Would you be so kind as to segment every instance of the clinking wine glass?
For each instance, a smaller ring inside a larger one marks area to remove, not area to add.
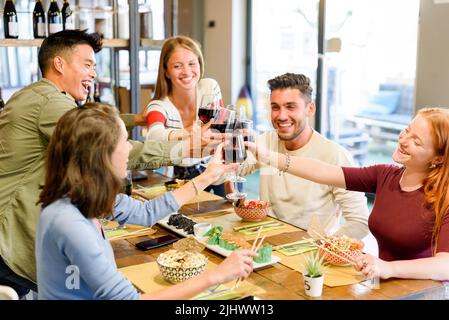
[[[239,132],[233,131],[227,135],[225,144],[223,150],[224,155],[223,156],[225,163],[229,164],[232,163],[243,163],[246,159],[247,155],[246,150],[244,143],[243,135]],[[226,195],[227,198],[233,200],[245,198],[248,197],[246,193],[239,191],[238,186],[238,174],[239,168],[233,173],[235,174],[234,181],[234,188],[235,192]]]
[[[246,141],[255,142],[255,138],[253,128],[253,121],[249,119],[243,119],[238,116],[238,118],[240,119],[236,120],[235,129],[235,131],[239,133],[243,136],[243,140]],[[246,179],[240,176],[234,177],[235,176],[231,176],[226,179],[231,182],[235,183],[235,179],[237,179],[237,183],[242,183],[246,182]]]
[[[244,140],[244,141],[255,142],[255,136],[253,128],[253,121],[248,119],[239,119],[237,124],[236,125],[237,130],[239,130],[241,134],[242,133]]]
[[[214,121],[211,126],[210,128],[217,131],[221,133],[225,133],[225,132],[234,130],[235,122],[235,111],[225,108],[220,108],[215,112]]]
[[[220,107],[220,100],[218,96],[213,94],[207,94],[202,96],[200,106],[198,110],[198,117],[201,122],[205,124],[215,117],[215,114]]]

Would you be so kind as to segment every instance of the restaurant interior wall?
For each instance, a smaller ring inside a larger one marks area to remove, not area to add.
[[[420,7],[420,16],[418,46],[417,70],[416,79],[416,108],[419,109],[426,106],[434,106],[449,107],[449,92],[448,88],[449,82],[449,41],[447,41],[449,32],[449,1],[445,0],[421,0]]]
[[[238,96],[239,91],[245,83],[246,53],[246,31],[245,27],[246,15],[246,0],[207,0],[204,4],[204,34],[203,49],[206,66],[206,76],[216,79],[220,85],[222,91],[223,99],[225,104],[231,104],[235,102]]]
[[[196,40],[202,45],[204,38],[204,31],[205,27],[204,20],[204,0],[183,0],[178,2],[178,33],[184,35],[188,36]]]

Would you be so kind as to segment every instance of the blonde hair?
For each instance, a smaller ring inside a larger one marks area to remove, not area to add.
[[[431,133],[435,155],[441,157],[441,162],[435,166],[432,166],[428,175],[423,181],[424,191],[426,202],[433,206],[435,214],[435,220],[432,232],[432,238],[431,242],[433,255],[437,253],[437,245],[443,221],[449,209],[449,194],[448,190],[449,172],[449,110],[441,108],[432,108],[430,107],[419,110],[418,115],[424,118],[429,124],[431,128]]]
[[[198,61],[200,66],[200,80],[203,76],[204,72],[204,61],[200,46],[196,41],[186,36],[177,36],[166,39],[163,44],[159,61],[159,65],[157,81],[155,92],[153,99],[158,100],[162,99],[171,94],[172,90],[172,84],[170,80],[166,77],[167,65],[169,59],[177,47],[181,47],[186,49],[194,53],[198,57]]]

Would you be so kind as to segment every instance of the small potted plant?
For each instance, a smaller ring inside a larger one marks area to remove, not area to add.
[[[323,287],[325,266],[324,257],[319,255],[318,250],[313,253],[309,254],[305,257],[303,268],[304,287],[306,295],[313,297],[317,297],[321,296]]]

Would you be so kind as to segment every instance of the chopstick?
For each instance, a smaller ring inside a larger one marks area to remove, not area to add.
[[[356,263],[351,259],[345,257],[329,250],[323,246],[318,245],[316,246],[322,249],[328,253],[332,254],[350,263],[351,265],[356,266]],[[326,240],[326,238],[316,231],[314,230],[309,230],[311,231],[321,238],[321,240],[333,247],[334,249],[339,251],[340,253],[344,254],[346,253],[332,243],[330,241]]]
[[[323,246],[318,245],[316,246],[329,254],[331,254],[349,263],[354,266],[356,266],[356,263],[354,261],[343,256],[329,250]]]
[[[264,235],[259,242],[257,246],[254,250],[256,252],[260,249],[261,245],[263,242],[266,236],[267,235]]]
[[[108,238],[109,241],[116,240],[121,238],[125,238],[131,235],[137,235],[141,233],[142,233],[142,235],[146,233],[152,229],[151,227],[147,227],[149,228],[145,228],[128,233],[122,235],[114,236],[110,238]]]
[[[261,244],[265,238],[265,235],[263,236],[257,245],[255,244],[258,242],[260,235],[261,232],[263,227],[261,226],[260,226],[258,231],[257,236],[253,243],[251,250],[257,252],[257,250],[259,250]],[[236,288],[238,288],[240,283],[242,280],[242,278],[238,278],[235,283],[232,289],[233,290]]]

